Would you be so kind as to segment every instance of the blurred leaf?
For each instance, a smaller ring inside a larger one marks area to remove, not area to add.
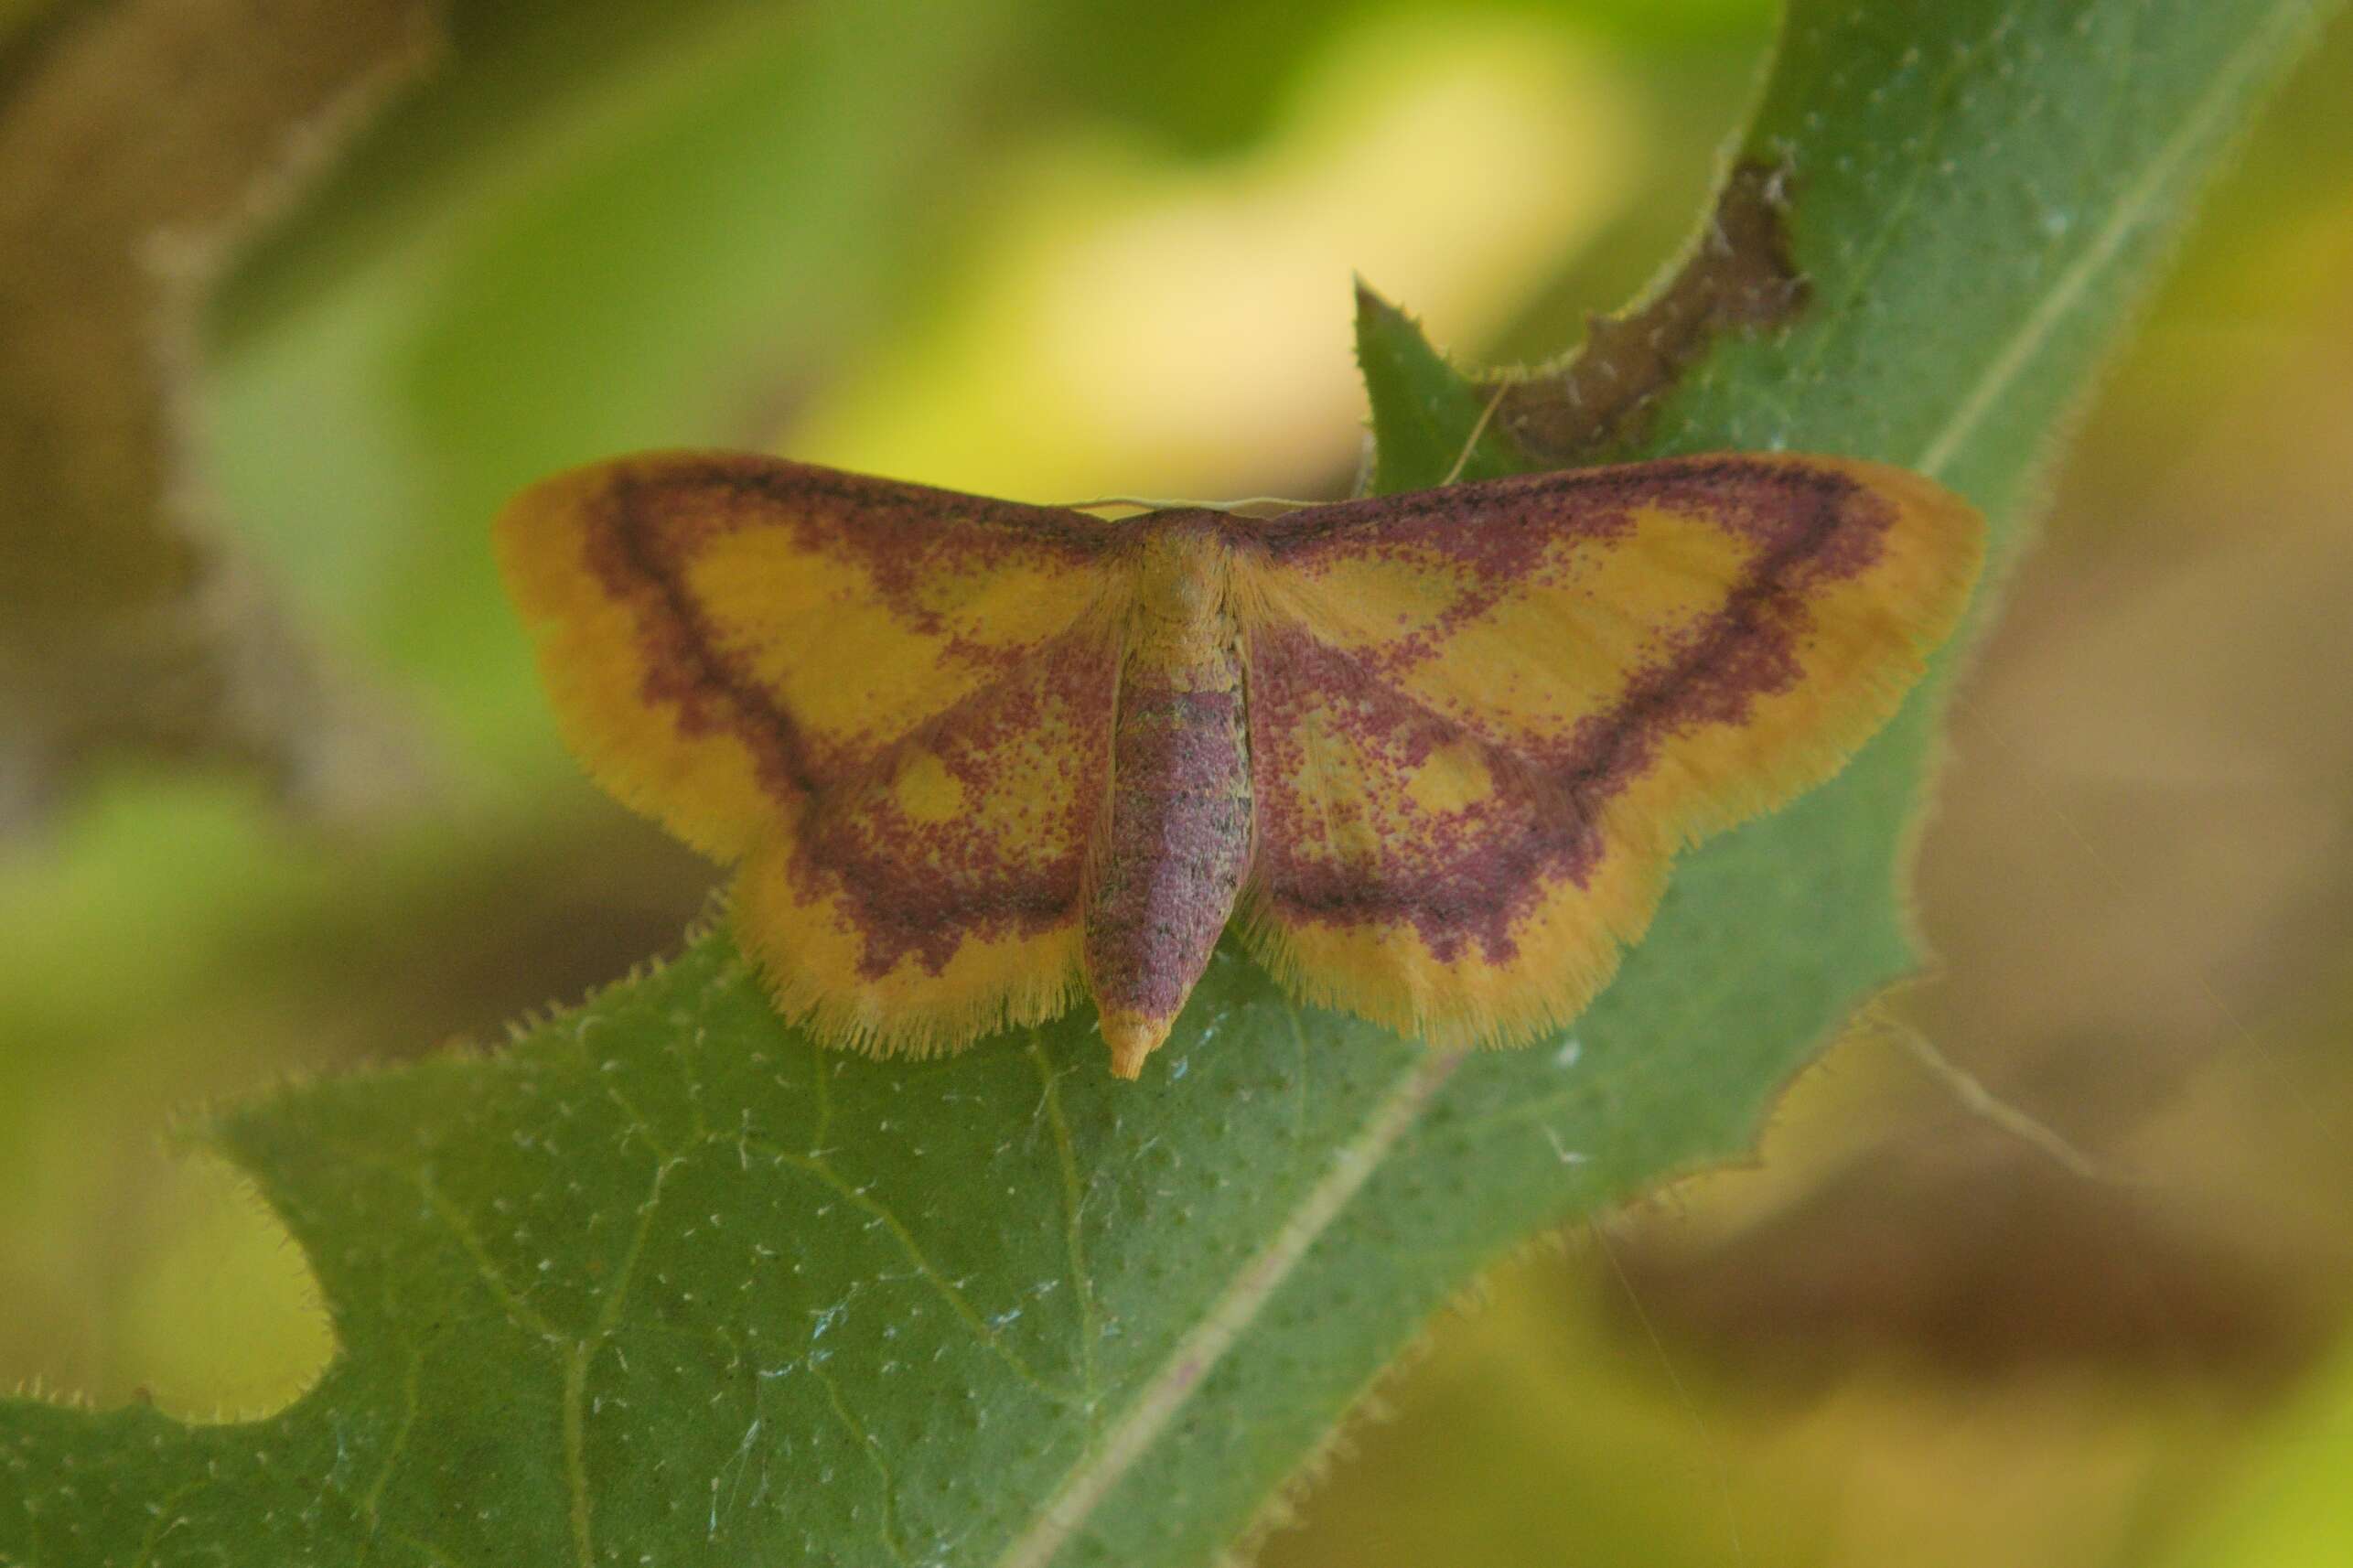
[[[919,329],[901,331],[898,349],[865,357],[798,410],[786,429],[792,455],[862,472],[916,475],[959,489],[1023,498],[1102,494],[1325,493],[1357,465],[1364,392],[1344,352],[1349,324],[1332,306],[1349,270],[1370,274],[1461,337],[1482,339],[1560,254],[1624,206],[1638,185],[1648,145],[1618,73],[1575,32],[1513,16],[1451,12],[1361,18],[1293,84],[1263,139],[1248,153],[1203,166],[1090,126],[1062,131],[1027,154],[1020,177],[985,180],[970,261]]]
[[[51,16],[21,39],[0,100],[0,830],[41,810],[92,757],[128,751],[231,758],[259,768],[310,807],[366,806],[403,774],[386,718],[328,671],[234,559],[204,536],[201,478],[186,465],[199,312],[224,263],[252,229],[430,55],[439,7],[431,0],[252,5],[124,0]]]
[[[538,472],[618,448],[701,439],[732,427],[745,440],[768,433],[767,411],[747,409],[759,371],[814,357],[859,317],[872,313],[887,269],[908,262],[882,234],[916,222],[908,211],[950,197],[965,156],[962,105],[1015,36],[1005,0],[980,0],[948,7],[893,1],[730,18],[635,85],[652,108],[598,125],[596,146],[557,177],[467,236],[448,281],[413,348],[410,370],[432,437],[454,452],[457,482],[486,486],[482,510]],[[812,317],[802,302],[811,295],[834,302],[835,317]]]
[[[32,31],[34,25],[61,6],[61,0],[0,0],[0,51],[19,48],[25,36]],[[0,69],[5,69],[6,62],[4,57],[0,57]]]
[[[971,167],[996,149],[988,91],[1019,59],[1015,8],[1006,4],[782,6],[748,0],[695,0],[632,51],[580,58],[567,9],[494,60],[462,66],[450,121],[480,127],[491,148],[459,158],[439,120],[409,128],[410,156],[435,167],[380,172],[414,221],[391,233],[371,227],[372,187],[338,194],[344,226],[329,225],[251,291],[214,427],[221,467],[263,551],[394,675],[415,685],[466,757],[485,763],[483,789],[584,789],[547,722],[482,538],[503,496],[547,469],[630,446],[765,443],[791,408],[893,310],[915,275],[955,252],[946,241],[972,199]],[[515,80],[536,108],[501,120],[486,101]],[[438,83],[415,115],[439,108]]]
[[[1773,15],[1768,0],[1583,0],[1581,14],[1596,25],[1630,38],[1668,38],[1681,42],[1710,41],[1728,36],[1745,36],[1761,18]]]
[[[97,1416],[25,1402],[0,1407],[0,1556],[55,1564],[251,1559],[344,1563],[738,1561],[1175,1564],[1202,1562],[1235,1537],[1439,1302],[1529,1232],[1750,1144],[1764,1108],[1845,1008],[1910,962],[1893,893],[1898,846],[1928,754],[1929,703],[1918,701],[1831,787],[1685,859],[1650,936],[1570,1036],[1523,1053],[1441,1058],[1345,1018],[1291,1008],[1253,964],[1222,953],[1144,1085],[1112,1084],[1086,1015],[939,1063],[880,1062],[822,1052],[779,1024],[725,937],[701,936],[671,969],[624,984],[488,1062],[460,1059],[286,1092],[225,1118],[218,1132],[312,1253],[344,1352],[309,1397],[267,1423],[190,1430],[138,1407]],[[1800,3],[1746,156],[1791,172],[1790,253],[1815,286],[1810,310],[1771,336],[1719,338],[1652,406],[1656,448],[1802,446],[1891,457],[1941,474],[1989,507],[2009,550],[2037,457],[2231,134],[2321,7],[2127,2],[2026,12],[1995,0],[1869,7]],[[1476,415],[1478,397],[1378,329],[1372,352],[1406,405]],[[1395,484],[1438,478],[1470,429],[1433,423]]]
[[[2202,1520],[2182,1535],[2178,1548],[2159,1556],[2165,1568],[2331,1568],[2353,1559],[2353,1491],[2344,1482],[2353,1466],[2353,1354],[2340,1353],[2278,1419],[2247,1466]]]
[[[1563,1568],[1564,1564],[1642,1564],[1644,1568],[1732,1568],[1740,1563],[1831,1563],[1814,1494],[1825,1489],[1807,1476],[1774,1475],[1767,1485],[1732,1470],[1725,1453],[1746,1435],[1737,1418],[1695,1432],[1692,1407],[1657,1397],[1658,1360],[1649,1344],[1615,1334],[1581,1297],[1578,1260],[1590,1260],[1601,1241],[1572,1237],[1563,1250],[1544,1249],[1498,1265],[1481,1280],[1477,1310],[1441,1325],[1432,1336],[1431,1354],[1381,1391],[1382,1419],[1347,1434],[1345,1455],[1301,1508],[1302,1520],[1268,1539],[1258,1560],[1262,1568],[1396,1568],[1434,1563],[1468,1568]]]
[[[1786,1204],[1723,1236],[1646,1235],[1626,1249],[1619,1264],[1649,1322],[1719,1363],[1737,1367],[1752,1384],[1801,1389],[1833,1380],[1864,1355],[1900,1356],[1907,1366],[1982,1383],[2061,1367],[2184,1378],[2201,1373],[2265,1386],[2303,1367],[2333,1326],[2337,1306],[2308,1262],[2277,1256],[2283,1249],[2237,1212],[2204,1223],[2176,1198],[2068,1171],[2013,1134],[1988,1130],[1966,1141],[1925,1117],[1908,1122]]]

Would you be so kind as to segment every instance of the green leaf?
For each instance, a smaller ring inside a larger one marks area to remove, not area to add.
[[[539,1029],[504,1054],[291,1090],[227,1114],[214,1128],[313,1257],[344,1349],[313,1393],[268,1422],[190,1429],[142,1407],[96,1414],[24,1401],[0,1405],[0,1563],[745,1563],[1199,1564],[1233,1541],[1433,1310],[1516,1240],[1750,1144],[1771,1098],[1851,1006],[1912,962],[1895,890],[1899,847],[1930,749],[1923,699],[1827,788],[1683,861],[1650,936],[1572,1034],[1526,1052],[1443,1058],[1342,1017],[1292,1008],[1246,959],[1223,952],[1142,1085],[1112,1083],[1086,1014],[939,1063],[883,1063],[820,1052],[778,1022],[724,935]],[[1781,327],[1713,339],[1644,409],[1647,450],[1790,445],[1886,456],[1936,472],[1989,508],[2008,552],[2036,462],[2228,143],[2324,7],[2171,0],[2026,8],[1990,0],[1856,5],[1799,4],[1745,156],[1784,172],[1788,239],[1810,302]],[[1367,356],[1385,445],[1435,478],[1484,405],[1395,323],[1375,322]],[[1430,412],[1424,431],[1393,430],[1392,393]]]
[[[1411,317],[1359,283],[1358,289],[1357,345],[1377,438],[1370,490],[1381,495],[1456,480],[1472,480],[1523,471],[1530,465],[1494,425],[1487,409],[1493,394],[1480,391],[1454,371],[1428,342]]]

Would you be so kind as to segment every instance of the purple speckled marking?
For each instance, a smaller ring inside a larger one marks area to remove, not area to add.
[[[1474,940],[1489,961],[1511,956],[1514,929],[1550,880],[1586,885],[1606,846],[1597,827],[1601,806],[1655,765],[1663,741],[1698,727],[1745,723],[1757,697],[1787,690],[1800,677],[1808,596],[1824,582],[1862,573],[1876,562],[1896,513],[1883,501],[1839,473],[1732,456],[1510,478],[1332,507],[1247,525],[1248,546],[1307,569],[1327,553],[1459,561],[1472,585],[1434,637],[1341,654],[1293,628],[1259,632],[1250,648],[1250,706],[1261,841],[1257,874],[1280,917],[1327,923],[1409,921],[1442,961]],[[1390,679],[1438,653],[1446,630],[1483,613],[1558,540],[1619,538],[1639,505],[1698,512],[1754,544],[1754,559],[1720,609],[1661,647],[1613,707],[1585,721],[1562,743],[1505,752],[1403,695]],[[1402,801],[1373,802],[1397,820],[1372,823],[1383,850],[1376,860],[1335,859],[1321,848],[1331,801],[1300,797],[1284,786],[1303,764],[1304,715],[1313,710],[1358,749],[1405,771],[1445,743],[1475,746],[1497,785],[1492,798],[1450,814],[1411,813]]]
[[[799,827],[790,874],[805,896],[838,895],[864,938],[863,972],[878,977],[909,956],[936,974],[965,937],[1033,932],[1068,920],[1079,898],[1087,843],[1108,779],[1116,665],[1101,639],[1075,633],[1044,645],[990,650],[951,640],[941,658],[994,677],[913,736],[867,750],[819,746],[737,659],[683,585],[693,556],[719,537],[744,528],[790,528],[803,549],[860,563],[891,611],[915,630],[938,632],[938,619],[919,601],[921,585],[943,573],[971,575],[994,561],[1047,552],[1083,567],[1112,543],[1110,526],[1080,514],[997,502],[758,457],[718,455],[650,459],[623,466],[586,522],[585,561],[607,591],[636,613],[647,703],[671,710],[686,735],[733,734],[751,754],[760,781]],[[930,748],[972,800],[1001,789],[1006,745],[1031,736],[1050,708],[1080,737],[1061,775],[1068,789],[1043,834],[1005,843],[971,822],[918,823],[897,810],[888,788],[907,744]]]

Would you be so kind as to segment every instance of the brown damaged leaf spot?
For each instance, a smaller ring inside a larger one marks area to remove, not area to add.
[[[1775,327],[1793,319],[1809,303],[1809,285],[1791,261],[1786,229],[1791,176],[1783,166],[1751,159],[1735,166],[1721,194],[1715,213],[1694,251],[1664,291],[1622,315],[1591,319],[1586,343],[1566,364],[1507,384],[1495,418],[1531,457],[1553,467],[1588,461],[1631,446],[1649,409],[1720,333]]]
[[[438,48],[438,0],[129,0],[59,15],[17,42],[0,89],[0,829],[55,799],[90,759],[113,752],[227,759],[263,770],[297,804],[333,811],[369,806],[387,781],[415,779],[414,747],[370,698],[334,675],[242,564],[203,526],[209,496],[188,462],[201,308],[234,252]]]

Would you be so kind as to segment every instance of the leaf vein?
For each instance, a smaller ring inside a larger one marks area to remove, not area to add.
[[[997,1563],[999,1568],[1046,1568],[1154,1444],[1322,1236],[1396,1148],[1464,1059],[1460,1053],[1419,1054],[1373,1106],[1356,1133],[1332,1152],[1329,1167],[1309,1188],[1275,1230],[1194,1321],[1151,1379],[1143,1385],[1102,1441],[1091,1445]]]
[[[489,1292],[514,1322],[556,1348],[568,1345],[571,1339],[510,1284],[467,1218],[443,1192],[428,1169],[400,1172],[414,1186],[435,1217],[455,1235]]]
[[[832,1410],[874,1467],[882,1484],[879,1534],[893,1561],[903,1565],[909,1562],[896,1520],[896,1478],[876,1438],[855,1417],[834,1380],[816,1359],[811,1359],[800,1363],[822,1387]]]
[[[933,1264],[908,1227],[889,1208],[844,1179],[822,1158],[800,1155],[761,1138],[744,1138],[740,1145],[766,1155],[774,1161],[814,1177],[884,1225],[922,1278],[988,1350],[994,1354],[1032,1388],[1062,1404],[1084,1405],[1084,1395],[1058,1388],[1040,1376],[981,1316],[957,1285]]]
[[[2004,393],[2154,209],[2163,188],[2199,144],[2213,135],[2251,75],[2279,55],[2287,38],[2308,23],[2311,9],[2300,0],[2282,0],[2262,27],[2216,71],[2206,91],[2115,205],[2108,220],[2031,312],[1910,466],[1931,478],[1941,477]]]
[[[1080,1367],[1085,1396],[1091,1412],[1101,1393],[1096,1348],[1101,1336],[1100,1308],[1085,1251],[1083,1230],[1084,1191],[1078,1166],[1074,1144],[1059,1093],[1058,1075],[1045,1051],[1039,1031],[1032,1027],[1027,1050],[1041,1078],[1044,1112],[1054,1139],[1063,1185],[1066,1250],[1080,1314]]]

